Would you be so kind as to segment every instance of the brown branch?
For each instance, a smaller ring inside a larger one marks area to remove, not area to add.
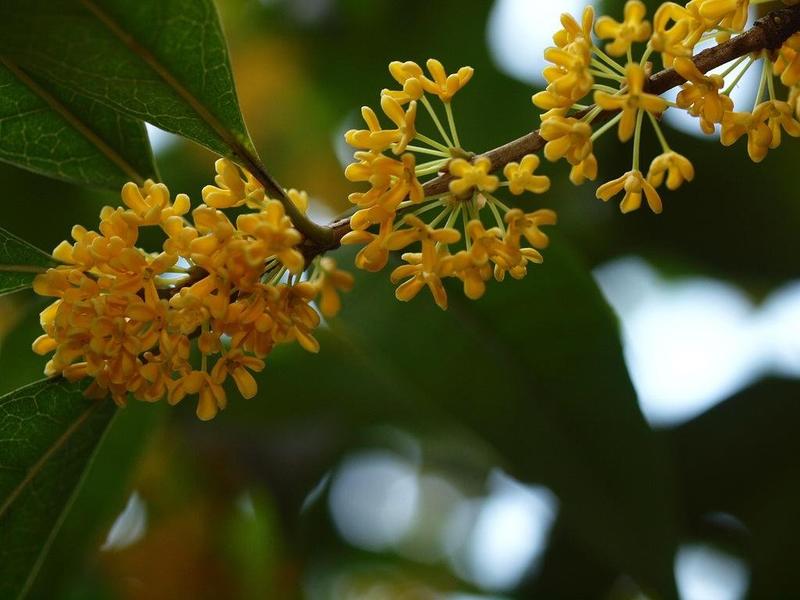
[[[719,45],[699,53],[692,58],[699,70],[704,73],[751,53],[766,50],[776,50],[790,37],[800,30],[800,4],[775,10],[758,20],[751,29]],[[546,142],[536,130],[481,155],[491,161],[493,171],[501,169],[510,162],[517,162],[526,155],[540,151]],[[335,220],[328,225],[334,233],[330,246],[320,246],[307,240],[303,247],[303,253],[308,261],[320,254],[339,247],[342,239],[350,230],[349,216]],[[647,92],[659,95],[686,82],[674,69],[665,69],[651,76],[645,86]],[[426,197],[447,192],[452,175],[443,174],[425,183],[423,187]],[[615,111],[607,111],[596,117],[595,122],[601,122],[612,117]],[[574,115],[579,117],[585,115],[593,106]]]

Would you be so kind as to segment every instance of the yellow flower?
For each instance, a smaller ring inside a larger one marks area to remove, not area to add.
[[[790,89],[789,97],[787,102],[794,111],[797,119],[800,119],[800,85],[796,85]]]
[[[108,206],[101,208],[99,229],[107,244],[111,246],[120,245],[131,247],[135,246],[138,239],[138,230],[141,223],[140,219],[131,213],[120,208],[114,208]],[[96,255],[99,260],[107,260],[108,256],[103,250],[93,247],[92,250]]]
[[[487,230],[480,220],[474,219],[467,224],[467,232],[472,242],[469,252],[473,263],[478,266],[486,264],[490,261],[504,261],[509,263],[513,262],[513,249],[511,252],[502,239],[503,233],[498,227],[494,227]]]
[[[540,164],[540,160],[538,156],[532,154],[528,154],[522,158],[521,163],[511,162],[507,163],[504,169],[504,174],[509,183],[509,191],[515,195],[519,195],[527,191],[537,194],[541,194],[550,189],[550,179],[546,176],[537,176],[533,174]]]
[[[452,229],[434,229],[414,215],[407,215],[403,220],[410,228],[396,231],[389,235],[386,241],[386,247],[391,250],[397,250],[417,241],[421,243],[421,253],[406,253],[401,257],[409,264],[396,268],[391,275],[392,282],[397,283],[404,278],[408,280],[396,289],[396,297],[402,301],[410,301],[424,286],[428,286],[437,304],[444,310],[447,306],[447,297],[440,279],[452,274],[452,262],[446,245],[457,242],[460,238],[460,233]]]
[[[416,63],[412,61],[392,61],[389,65],[389,71],[392,76],[399,84],[403,85],[410,79],[421,79],[423,75],[422,68]]]
[[[653,212],[657,214],[662,213],[662,205],[661,200],[656,190],[644,177],[640,171],[632,170],[622,176],[599,187],[596,193],[597,198],[606,201],[624,190],[625,194],[620,204],[621,213],[628,213],[638,209],[641,205],[642,196],[643,192],[648,204]]]
[[[505,219],[508,225],[508,238],[515,241],[514,246],[519,247],[519,242],[520,237],[525,237],[530,244],[535,248],[541,249],[546,248],[549,244],[549,237],[539,228],[544,225],[555,225],[557,222],[557,216],[554,211],[547,209],[541,209],[527,214],[519,209],[511,209],[506,214]]]
[[[492,276],[492,267],[487,263],[476,263],[474,259],[474,255],[466,250],[462,250],[451,257],[451,262],[453,274],[463,282],[464,295],[473,300],[477,300],[484,295],[486,288],[486,283]]]
[[[265,364],[262,359],[248,355],[239,349],[232,349],[217,360],[210,374],[211,380],[218,385],[222,385],[229,374],[232,377],[242,397],[249,399],[255,396],[257,392],[257,384],[250,371],[261,372],[264,368]]]
[[[329,257],[323,257],[319,263],[321,274],[316,284],[319,291],[320,300],[319,305],[321,311],[324,316],[329,318],[335,316],[341,308],[341,302],[338,291],[350,291],[354,284],[354,279],[352,275],[345,271],[338,269],[335,260]]]
[[[287,196],[291,202],[295,205],[302,214],[306,214],[308,210],[309,200],[308,194],[306,191],[298,190],[292,188],[286,191]]]
[[[779,50],[777,58],[774,65],[774,73],[781,76],[781,81],[785,86],[790,87],[800,83],[800,32],[790,37]]]
[[[441,280],[453,273],[453,267],[452,258],[443,246],[437,249],[435,245],[423,245],[422,253],[406,253],[402,255],[402,259],[409,264],[398,267],[391,273],[390,279],[395,285],[405,278],[406,280],[396,288],[396,298],[401,301],[407,302],[413,299],[423,287],[427,286],[431,293],[436,304],[443,310],[447,309],[447,295]]]
[[[387,130],[383,129],[376,114],[370,107],[364,106],[361,111],[364,120],[368,128],[365,130],[350,130],[345,133],[345,141],[353,147],[370,150],[377,153],[383,152],[399,141],[401,134],[395,129],[391,129]]]
[[[441,62],[435,59],[428,59],[425,64],[432,78],[429,78],[421,74],[420,81],[425,92],[430,93],[439,97],[441,101],[446,103],[450,102],[453,96],[469,82],[474,73],[474,68],[467,66],[461,67],[455,74],[447,75],[444,67]]]
[[[202,190],[203,201],[210,206],[218,209],[234,207],[245,203],[246,198],[245,183],[236,164],[225,158],[220,158],[215,163],[216,174],[215,181],[217,186],[207,185]]]
[[[671,151],[662,154],[655,158],[652,162],[648,173],[647,180],[654,188],[660,187],[664,181],[666,174],[667,176],[666,184],[668,189],[676,190],[682,185],[684,181],[692,181],[695,174],[694,168],[691,162],[685,157],[675,152]]]
[[[499,185],[499,177],[489,174],[491,170],[491,161],[485,157],[480,157],[471,163],[464,159],[455,159],[449,162],[449,172],[454,178],[449,184],[449,191],[457,197],[467,197],[474,190],[492,192],[496,190]]]
[[[772,133],[771,149],[777,148],[780,144],[782,140],[782,128],[788,134],[793,137],[800,137],[800,124],[793,114],[793,108],[788,102],[774,100],[767,103],[769,107],[768,125]]]
[[[644,70],[636,63],[629,63],[626,69],[626,75],[627,89],[625,94],[612,95],[602,91],[595,91],[595,102],[605,110],[622,110],[622,118],[619,123],[618,136],[621,142],[627,142],[634,134],[636,118],[641,109],[654,115],[663,112],[667,106],[666,102],[661,97],[644,92],[644,88],[646,77]]]
[[[715,132],[715,124],[721,123],[725,113],[733,110],[733,101],[726,95],[718,93],[724,87],[724,79],[719,75],[704,76],[690,58],[679,57],[674,60],[674,69],[689,82],[684,84],[676,99],[678,106],[685,109],[694,116],[699,117],[702,130],[709,135]]]
[[[591,154],[578,164],[573,166],[570,172],[570,181],[575,185],[582,185],[587,179],[593,182],[596,178],[598,173],[598,163],[594,154]]]
[[[591,36],[593,28],[595,15],[593,7],[591,5],[584,8],[582,15],[581,23],[579,24],[574,17],[567,13],[562,13],[560,20],[563,28],[555,33],[553,37],[553,41],[557,47],[562,48],[580,39],[591,45]]]
[[[371,186],[369,191],[350,194],[349,199],[352,203],[362,207],[370,207],[378,204],[388,211],[394,211],[401,201],[408,196],[412,202],[421,202],[424,197],[424,191],[415,173],[415,158],[413,154],[407,153],[403,155],[399,161],[383,155],[372,152],[358,152],[354,155],[358,162],[350,164],[345,170],[345,177],[349,180],[355,182],[369,182]]]
[[[656,11],[653,20],[653,31],[649,42],[653,49],[662,54],[662,59],[665,67],[670,67],[676,57],[691,57],[694,46],[706,30],[703,21],[695,16],[688,8],[672,2],[661,3]]]
[[[591,48],[582,38],[563,48],[552,47],[545,50],[545,59],[554,64],[544,69],[543,74],[548,84],[546,90],[535,94],[532,98],[534,104],[543,109],[568,108],[585,96],[590,92],[594,81],[590,71],[591,57]]]
[[[415,101],[410,102],[407,110],[405,112],[397,100],[388,95],[382,95],[381,100],[381,106],[383,111],[393,122],[397,128],[397,139],[391,146],[392,152],[397,155],[402,154],[408,145],[416,135],[415,122],[417,110],[417,105]]]
[[[296,341],[312,352],[320,347],[311,334],[321,318],[310,304],[321,288],[326,312],[334,301],[328,296],[348,287],[350,276],[334,269],[328,261],[321,261],[323,271],[316,284],[299,282],[299,277],[288,278],[292,285],[275,285],[288,269],[298,275],[305,269],[305,260],[298,247],[302,239],[278,201],[268,200],[260,184],[228,160],[217,161],[217,185],[205,191],[212,205],[255,207],[258,212],[240,215],[235,224],[221,211],[204,203],[191,212],[191,221],[183,216],[190,208],[188,197],[179,194],[171,204],[167,187],[148,181],[141,188],[132,183],[124,185],[121,198],[128,209],[104,207],[100,214],[99,233],[77,226],[72,229],[73,243],[62,242],[53,253],[64,265],[37,276],[33,286],[37,293],[57,298],[40,316],[43,333],[32,346],[40,354],[54,353],[44,369],[48,376],[61,374],[71,380],[87,377],[94,379],[85,392],[94,399],[110,395],[117,404],[124,405],[129,394],[142,401],[154,402],[166,396],[174,404],[189,394],[198,394],[197,416],[206,421],[227,404],[222,384],[230,374],[244,397],[253,397],[257,385],[249,371],[261,371],[264,358],[276,344]],[[152,254],[136,247],[140,227],[160,227],[168,237],[161,254]],[[287,196],[304,213],[309,200],[306,193],[288,189]],[[190,358],[194,338],[204,361],[201,370],[192,369]],[[209,374],[206,366],[208,358],[221,353]],[[414,163],[398,161],[403,175]],[[223,334],[229,338],[223,348]]]
[[[311,335],[314,329],[319,326],[320,320],[319,315],[310,305],[316,295],[316,290],[314,286],[306,281],[292,286],[284,285],[277,286],[278,294],[270,309],[274,319],[274,326],[272,334],[276,342],[285,343],[296,341],[307,351],[317,353],[320,348],[319,342]]]
[[[196,412],[199,419],[206,421],[214,418],[219,410],[226,407],[227,401],[225,392],[221,385],[213,380],[209,373],[202,371],[193,371],[175,381],[171,386],[168,397],[169,403],[173,405],[178,403],[187,395],[200,394]]]
[[[388,236],[392,233],[393,221],[393,214],[392,217],[380,223],[379,232],[375,233],[364,230],[354,230],[345,235],[342,239],[342,245],[357,244],[364,246],[357,255],[355,261],[356,266],[360,269],[372,272],[381,271],[388,261],[389,252],[385,243]]]
[[[423,73],[422,69],[415,63],[411,61],[402,62],[400,61],[392,61],[389,65],[389,71],[393,78],[402,86],[402,90],[397,91],[385,89],[380,94],[387,95],[391,97],[402,105],[422,97],[424,93],[421,80]]]
[[[577,165],[586,159],[592,152],[592,129],[589,124],[572,117],[550,116],[542,120],[540,131],[540,136],[548,142],[544,148],[544,157],[553,162],[565,157],[570,164]]]
[[[647,41],[651,34],[651,24],[644,19],[646,12],[646,7],[641,0],[627,0],[624,9],[624,20],[620,23],[608,16],[600,17],[595,26],[595,30],[599,38],[614,40],[605,46],[606,52],[612,56],[623,56],[631,47],[632,43]]]
[[[721,142],[725,147],[733,144],[744,135],[748,135],[748,154],[754,162],[761,162],[766,156],[773,140],[773,132],[767,122],[771,112],[770,102],[765,102],[758,105],[752,113],[728,112],[724,115],[722,123]]]
[[[410,229],[401,229],[390,234],[387,238],[385,244],[388,249],[393,251],[402,249],[415,242],[421,242],[424,249],[427,246],[433,247],[437,244],[449,244],[457,242],[460,238],[460,233],[456,230],[447,228],[439,229],[435,229],[426,224],[418,217],[414,215],[406,215],[404,219],[405,224],[409,225]]]
[[[694,0],[699,6],[699,12],[702,17],[707,20],[707,24],[717,26],[724,29],[731,29],[737,31],[742,30],[745,26],[747,21],[749,5],[749,0]]]
[[[146,226],[160,224],[173,215],[182,216],[190,211],[190,202],[187,194],[177,194],[174,204],[170,204],[170,196],[167,187],[163,184],[157,184],[148,179],[141,188],[134,183],[129,182],[123,186],[121,196],[124,204],[129,207],[131,213],[141,219],[141,224]]]
[[[305,264],[303,256],[295,247],[302,241],[302,236],[293,226],[291,221],[286,215],[282,204],[277,201],[269,200],[262,211],[238,216],[236,224],[238,230],[253,237],[254,241],[245,248],[245,255],[252,265],[261,264],[269,257],[275,255],[283,265],[293,273],[298,274],[303,271]]]

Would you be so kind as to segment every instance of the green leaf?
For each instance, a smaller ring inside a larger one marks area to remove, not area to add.
[[[36,275],[45,272],[48,268],[57,266],[57,262],[49,255],[3,229],[0,227],[0,296],[30,287]]]
[[[767,378],[738,393],[688,422],[665,433],[674,449],[683,497],[682,511],[693,538],[716,543],[745,558],[750,574],[749,598],[792,598],[800,587],[800,575],[796,567],[800,544],[800,520],[796,517],[800,497],[800,438],[797,434],[797,424],[800,420],[800,382],[795,380]],[[731,515],[740,521],[712,519],[721,513]]]
[[[330,330],[320,330],[321,353],[315,357],[293,348],[279,348],[269,360],[260,384],[263,395],[244,406],[232,400],[230,411],[262,410],[271,421],[280,416],[293,420],[314,416],[334,432],[383,423],[430,427],[434,418],[451,427],[467,427],[503,457],[503,466],[520,481],[547,484],[560,499],[560,517],[574,544],[617,572],[629,574],[658,597],[674,597],[673,561],[676,544],[676,520],[671,466],[660,440],[644,421],[626,371],[614,317],[592,279],[561,238],[555,236],[542,267],[532,266],[526,280],[491,284],[485,297],[473,303],[456,286],[450,287],[450,310],[438,310],[425,289],[410,303],[397,302],[386,272],[375,275],[358,273],[355,290],[345,297],[342,314],[330,322]],[[343,251],[342,265],[353,253]]]
[[[222,155],[231,156],[256,155],[240,113],[225,41],[216,10],[211,0],[143,0],[135,3],[125,0],[4,0],[0,15],[5,23],[15,23],[0,39],[0,53],[9,55],[38,76],[135,118],[147,121],[162,129],[187,137]]]
[[[50,177],[80,184],[118,190],[127,181],[142,182],[155,174],[148,137],[142,122],[122,116],[94,101],[83,98],[72,92],[38,81],[9,59],[0,57],[0,160]]]
[[[0,397],[0,529],[2,536],[0,547],[0,598],[20,598],[29,587],[68,506],[94,453],[115,412],[115,405],[111,402],[88,399],[82,394],[85,386],[59,379],[40,381]]]
[[[79,490],[64,516],[62,525],[56,535],[29,594],[29,598],[40,598],[44,600],[67,597],[67,589],[80,583],[92,573],[90,565],[96,565],[97,552],[117,516],[122,512],[131,493],[130,485],[136,468],[155,432],[159,431],[165,417],[174,413],[165,401],[156,405],[131,401],[123,410],[118,411],[97,449],[95,458],[87,470]]]

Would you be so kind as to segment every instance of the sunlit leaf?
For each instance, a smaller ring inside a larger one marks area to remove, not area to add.
[[[36,275],[57,264],[52,257],[0,227],[0,295],[11,293],[31,286]]]
[[[118,189],[127,181],[141,182],[155,174],[148,138],[143,123],[120,115],[94,101],[88,100],[75,94],[38,81],[10,60],[0,57],[0,160],[51,177],[90,186]]]
[[[0,50],[40,77],[108,106],[115,110],[194,140],[223,155],[255,154],[240,113],[224,37],[212,0],[143,0],[135,3],[124,0],[5,0],[0,12],[4,22],[16,24],[0,41]]]
[[[68,505],[95,450],[115,412],[115,405],[111,402],[88,399],[83,394],[84,385],[68,383],[64,380],[45,380],[30,385],[0,397],[0,525],[0,598],[15,598],[22,595],[32,581],[38,567],[61,521],[61,516]]]

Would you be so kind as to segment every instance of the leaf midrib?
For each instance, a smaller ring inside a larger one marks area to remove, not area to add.
[[[92,0],[78,0],[87,10],[91,14],[132,52],[148,65],[168,86],[176,92],[233,152],[237,156],[248,163],[252,167],[257,167],[258,163],[256,158],[218,118],[161,63],[156,56],[140,43],[116,21]]]
[[[98,135],[62,103],[38,84],[7,56],[0,55],[0,63],[4,66],[24,85],[60,116],[76,131],[97,149],[129,178],[140,185],[144,182],[145,178],[121,155]]]

